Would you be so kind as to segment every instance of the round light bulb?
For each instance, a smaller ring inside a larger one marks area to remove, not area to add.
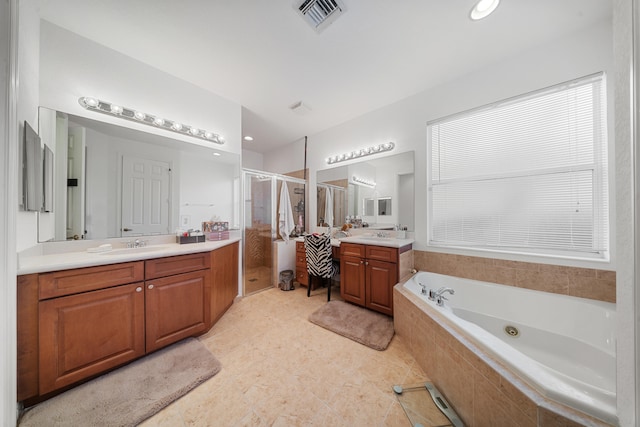
[[[196,128],[193,128],[193,127],[189,129],[189,133],[195,136],[199,134],[200,132],[200,130]]]
[[[156,126],[160,126],[164,125],[164,120],[162,118],[156,117],[153,121],[153,122]]]
[[[134,112],[134,117],[138,120],[143,120],[147,117],[146,116],[144,113],[137,111]]]
[[[174,122],[172,126],[172,129],[176,131],[180,131],[182,128],[183,127],[182,124],[175,122]]]
[[[84,96],[83,101],[86,105],[87,106],[92,107],[96,107],[99,105],[99,101],[95,98],[89,97],[85,97]]]
[[[471,10],[470,13],[470,18],[473,20],[479,20],[484,18],[491,14],[498,6],[500,0],[479,0]]]
[[[112,113],[117,114],[121,114],[123,111],[123,107],[116,105],[111,105],[111,107],[110,109]]]
[[[245,136],[244,139],[246,141],[253,141],[254,139],[253,137],[249,136]]]

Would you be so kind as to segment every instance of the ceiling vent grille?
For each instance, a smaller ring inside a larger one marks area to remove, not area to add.
[[[322,31],[327,26],[343,13],[345,9],[343,5],[336,0],[306,0],[301,3],[298,2],[296,7],[298,11],[304,18],[307,23],[318,32]]]

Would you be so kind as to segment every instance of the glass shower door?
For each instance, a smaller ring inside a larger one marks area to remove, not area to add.
[[[273,176],[244,171],[244,222],[244,284],[244,296],[273,286],[273,253],[273,243],[275,236],[273,225],[273,183]]]

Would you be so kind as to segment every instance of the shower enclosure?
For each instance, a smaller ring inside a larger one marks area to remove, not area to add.
[[[275,241],[281,238],[278,231],[278,215],[283,183],[285,181],[295,225],[291,238],[302,234],[305,229],[305,181],[300,179],[282,175],[259,171],[243,169],[244,207],[243,248],[243,296],[275,286],[274,277],[277,273],[276,269],[277,263]]]

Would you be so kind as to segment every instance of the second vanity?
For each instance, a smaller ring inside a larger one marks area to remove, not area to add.
[[[406,238],[384,237],[363,234],[339,239],[332,239],[333,253],[333,259],[340,259],[340,289],[341,297],[346,301],[392,316],[393,312],[393,287],[401,278],[409,275],[412,267],[411,251],[414,240]],[[303,286],[309,286],[307,272],[304,242],[301,237],[296,243],[296,280]]]
[[[22,258],[19,266],[18,289],[18,401],[37,401],[46,396],[150,353],[187,337],[200,335],[208,331],[232,304],[238,289],[238,238],[224,241],[181,245],[173,243],[101,253],[74,252],[41,254]]]

